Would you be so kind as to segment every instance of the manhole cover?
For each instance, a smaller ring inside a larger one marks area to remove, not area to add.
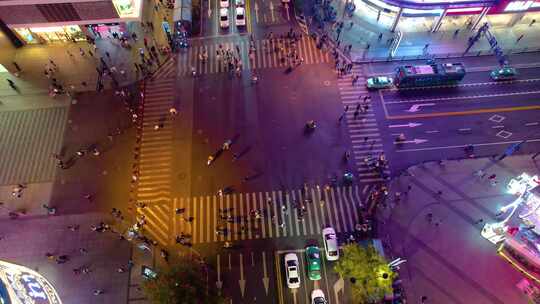
[[[505,120],[505,117],[500,115],[494,114],[496,115],[491,116],[489,119],[490,121],[498,123],[503,122],[501,121]]]
[[[330,86],[331,82],[327,80],[328,81],[324,81],[323,84],[326,86]]]
[[[499,132],[495,135],[497,136],[505,139],[509,138],[512,134],[511,132],[505,131],[503,130]]]

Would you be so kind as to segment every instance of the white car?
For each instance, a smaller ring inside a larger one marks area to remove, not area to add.
[[[242,8],[245,4],[245,0],[235,0],[236,5],[237,7],[242,6]]]
[[[223,28],[228,28],[229,26],[229,13],[227,8],[221,8],[220,11],[220,27]]]
[[[228,8],[229,6],[229,0],[220,0],[220,7],[223,8]]]
[[[301,287],[300,286],[299,265],[299,263],[298,256],[294,253],[289,253],[285,255],[285,261],[286,275],[287,283],[288,287],[292,289]]]
[[[327,227],[322,230],[322,234],[325,252],[326,258],[329,261],[334,261],[339,259],[339,251],[337,237],[335,231],[332,227]]]
[[[242,7],[236,7],[236,25],[239,26],[245,26],[246,24],[245,13],[245,9]]]
[[[314,304],[326,304],[328,303],[325,297],[324,292],[320,289],[316,289],[312,291],[311,296],[311,303]]]

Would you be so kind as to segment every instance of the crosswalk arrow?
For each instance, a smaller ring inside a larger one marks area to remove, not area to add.
[[[413,128],[419,126],[423,125],[421,124],[423,123],[417,123],[411,122],[407,124],[395,125],[389,125],[389,128],[395,128],[406,127]]]
[[[243,255],[241,254],[239,255],[240,261],[240,275],[239,284],[242,298],[244,297],[246,282],[244,278],[244,274],[243,259]]]
[[[436,104],[434,103],[425,103],[421,104],[414,104],[407,110],[405,111],[410,112],[417,112],[419,111],[421,107],[426,106],[433,106]]]
[[[269,284],[269,280],[267,272],[266,257],[266,256],[265,252],[262,252],[263,270],[263,283],[265,290],[266,294],[268,295]]]

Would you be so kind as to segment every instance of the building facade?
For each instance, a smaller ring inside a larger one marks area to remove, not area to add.
[[[64,0],[0,0],[0,19],[22,40],[28,44],[41,44],[59,41],[82,41],[86,39],[86,35],[94,36],[103,34],[107,35],[111,32],[124,32],[126,28],[126,23],[130,21],[140,21],[142,6],[142,0],[72,0],[68,2]]]

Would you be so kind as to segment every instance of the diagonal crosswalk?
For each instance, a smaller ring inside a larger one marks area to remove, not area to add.
[[[177,57],[173,55],[173,56],[168,57],[165,61],[154,73],[152,78],[155,79],[170,78],[174,78],[176,74],[176,66],[177,62],[175,58]]]
[[[369,183],[376,183],[384,181],[379,171],[375,170],[371,164],[373,160],[377,159],[383,152],[383,145],[380,130],[379,130],[371,102],[368,98],[364,104],[364,96],[370,95],[365,85],[366,81],[365,74],[361,66],[355,66],[349,74],[338,78],[338,87],[341,101],[344,107],[350,106],[345,116],[347,123],[352,144],[352,149],[355,163],[358,168],[357,176],[360,182]],[[359,104],[364,105],[368,104],[368,110],[363,113],[355,114],[357,108]],[[352,80],[354,75],[359,75],[358,81],[353,85]],[[388,175],[391,172],[386,167],[383,172]]]
[[[288,63],[280,59],[285,55],[282,52],[273,50],[277,44],[266,39],[260,40],[255,40],[255,54],[251,59],[249,56],[249,41],[246,39],[239,39],[230,41],[191,46],[186,52],[178,55],[178,75],[186,75],[190,73],[193,66],[199,74],[208,74],[223,73],[227,71],[227,66],[222,60],[218,60],[216,53],[221,45],[224,50],[230,49],[237,55],[238,53],[236,47],[239,47],[242,63],[243,70],[253,70],[267,68],[284,68],[288,67]],[[314,40],[308,36],[303,36],[297,43],[299,57],[303,59],[303,64],[311,64],[326,63],[330,62],[330,53],[317,49]],[[208,53],[208,58],[205,63],[199,59],[199,55],[205,51]]]
[[[259,192],[255,193],[238,193],[222,196],[203,196],[187,198],[176,198],[171,202],[153,203],[141,210],[147,221],[144,229],[152,235],[162,235],[170,231],[170,238],[156,238],[162,245],[166,245],[173,241],[175,236],[183,233],[191,235],[191,242],[195,244],[228,241],[306,236],[318,235],[323,227],[328,226],[334,227],[338,233],[352,231],[359,220],[359,210],[373,185],[360,186],[356,185],[349,187],[339,187],[324,189],[318,187],[309,189],[305,192],[301,190]],[[305,202],[306,211],[301,221],[294,203]],[[215,233],[218,228],[227,230],[226,235]],[[180,214],[174,213],[177,208],[185,210]],[[232,216],[233,222],[227,221],[226,215]],[[260,217],[253,215],[254,210],[259,211]]]
[[[172,121],[168,110],[174,105],[174,78],[165,78],[147,82],[145,86],[144,103],[138,167],[139,171],[136,198],[137,202],[169,202],[171,195],[171,187],[173,152],[172,148],[173,134]],[[163,221],[156,220],[152,225],[156,227],[149,232],[150,236],[165,244],[169,237],[169,224]],[[162,205],[154,211],[162,215],[170,214],[169,205]],[[144,208],[137,208],[138,215],[144,214]]]

